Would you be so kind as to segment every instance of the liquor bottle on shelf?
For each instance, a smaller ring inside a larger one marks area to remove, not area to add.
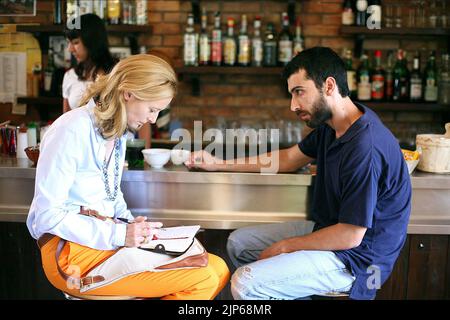
[[[136,24],[139,25],[145,25],[148,23],[147,14],[147,0],[134,0],[136,5]]]
[[[258,67],[262,66],[263,56],[263,44],[261,36],[260,27],[261,29],[261,17],[257,16],[254,21],[254,31],[251,43],[252,51],[252,65]]]
[[[228,18],[227,23],[227,33],[223,41],[224,45],[223,50],[223,60],[224,65],[229,66],[233,66],[236,64],[237,60],[237,43],[236,39],[234,35],[234,24],[235,22],[233,18]]]
[[[268,67],[272,67],[277,65],[277,43],[275,39],[274,28],[274,24],[269,22],[266,27],[264,43],[263,44],[264,51],[263,54],[264,54],[263,59],[263,65]]]
[[[295,56],[299,53],[304,50],[304,39],[302,35],[300,17],[297,17],[296,24],[295,32],[295,36],[293,42],[293,56]]]
[[[409,100],[409,71],[407,67],[407,63],[403,49],[398,49],[397,54],[397,59],[394,67],[393,74],[393,101],[405,101]]]
[[[370,73],[368,56],[366,54],[362,54],[360,61],[361,59],[360,65],[357,71],[357,99],[361,101],[369,101],[371,98],[371,92]]]
[[[356,17],[355,22],[357,26],[366,26],[367,14],[368,1],[366,0],[357,0],[356,3]]]
[[[78,0],[78,5],[80,9],[80,15],[82,15],[95,12],[94,11],[94,7],[93,5],[94,1],[90,0]]]
[[[356,72],[353,67],[352,51],[348,49],[345,52],[344,60],[346,68],[347,80],[349,90],[351,99],[355,99],[357,96],[357,85]]]
[[[221,20],[221,16],[219,11],[218,10],[215,14],[214,19],[214,28],[212,32],[211,51],[211,59],[212,65],[219,66],[222,64],[223,49],[222,42],[222,37]]]
[[[442,105],[450,105],[450,58],[448,53],[446,53],[442,55],[440,72],[438,82],[439,83],[438,88],[438,102]]]
[[[121,4],[120,0],[108,0],[107,8],[108,16],[108,23],[112,25],[115,25],[120,24],[121,10]]]
[[[123,0],[122,3],[122,24],[126,24],[128,25],[133,24],[133,16],[134,18],[133,5],[134,1],[128,0]]]
[[[199,38],[199,65],[208,65],[210,62],[211,51],[210,40],[207,30],[207,14],[206,9],[204,6],[202,10],[201,23],[201,32]]]
[[[410,101],[413,102],[418,102],[422,100],[422,76],[420,70],[420,57],[419,52],[416,52],[416,53],[413,60],[413,69],[411,73],[410,80]]]
[[[350,0],[345,0],[343,4],[342,19],[342,25],[353,25],[355,20],[355,15],[353,10],[352,1]]]
[[[388,101],[392,101],[393,97],[393,52],[394,51],[390,50],[387,55],[387,63],[385,77],[385,99]]]
[[[101,19],[106,20],[107,16],[107,0],[95,0],[97,1],[93,1],[93,13],[100,17]]]
[[[289,29],[289,18],[286,12],[282,12],[282,29],[279,35],[278,46],[278,64],[281,66],[285,66],[291,61],[292,57],[293,46],[292,35]]]
[[[52,91],[53,75],[55,70],[54,63],[53,50],[49,49],[48,52],[48,56],[47,65],[44,70],[44,92],[46,96],[48,96],[52,95]]]
[[[373,70],[371,74],[371,96],[372,100],[376,101],[380,101],[384,99],[385,89],[384,90],[385,77],[385,73],[381,65],[381,52],[380,50],[376,50],[374,54],[374,66]]]
[[[435,53],[436,52],[432,51],[428,59],[426,68],[424,72],[424,81],[425,85],[424,92],[424,100],[427,102],[436,102],[438,97],[437,71],[436,66],[435,57]]]
[[[367,11],[368,14],[367,19],[367,28],[372,30],[373,29],[381,29],[381,21],[382,15],[381,0],[369,0]]]
[[[241,28],[238,37],[238,64],[241,66],[249,66],[251,61],[250,52],[251,54],[250,47],[250,40],[247,31],[247,16],[243,13],[241,20]]]
[[[194,25],[194,17],[192,13],[188,13],[187,24],[183,38],[184,43],[183,52],[183,60],[185,66],[198,66],[198,33],[195,32]]]
[[[63,2],[59,0],[55,0],[54,3],[54,19],[53,23],[57,25],[59,25],[63,23]]]

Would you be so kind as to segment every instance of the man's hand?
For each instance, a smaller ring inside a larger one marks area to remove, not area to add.
[[[137,247],[146,242],[152,239],[153,235],[157,234],[159,228],[161,228],[163,224],[160,222],[146,222],[147,217],[139,216],[134,219],[134,222],[127,225],[125,244],[126,247]]]
[[[260,255],[258,259],[259,260],[266,259],[271,257],[276,256],[282,253],[286,253],[285,242],[285,240],[281,240],[273,244],[264,250]]]
[[[200,151],[192,152],[188,160],[183,163],[190,169],[196,168],[208,171],[214,171],[218,170],[218,164],[223,163],[224,161],[211,155],[209,152],[202,150]]]

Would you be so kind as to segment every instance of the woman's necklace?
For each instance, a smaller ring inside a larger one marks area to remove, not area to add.
[[[105,158],[102,166],[103,180],[108,200],[113,201],[115,201],[116,198],[118,193],[119,175],[119,168],[120,146],[120,139],[115,139],[114,142],[114,146],[112,152],[114,152],[114,190],[112,195],[111,193],[108,175],[108,165],[110,161],[107,161],[106,156]]]

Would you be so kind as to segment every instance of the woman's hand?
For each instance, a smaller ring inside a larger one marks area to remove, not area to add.
[[[146,222],[147,217],[139,216],[134,219],[134,222],[127,225],[125,244],[126,247],[137,247],[143,244],[152,239],[153,235],[157,234],[157,230],[162,227],[163,224],[160,222]]]
[[[219,170],[219,169],[218,165],[224,162],[224,161],[211,155],[209,152],[203,150],[199,151],[192,152],[188,160],[183,163],[190,169],[197,168],[195,169],[200,169],[208,171],[214,171]]]

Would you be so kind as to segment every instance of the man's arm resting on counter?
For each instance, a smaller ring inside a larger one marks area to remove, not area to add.
[[[297,145],[295,145],[289,148],[266,153],[262,155],[245,158],[245,163],[240,163],[235,159],[226,160],[223,164],[218,164],[216,170],[221,171],[253,172],[259,172],[264,168],[268,172],[276,173],[279,172],[292,172],[297,170],[311,162],[313,159],[304,154]]]
[[[346,250],[359,246],[363,238],[367,228],[350,224],[338,223],[337,224],[327,227],[303,236],[288,238],[274,244],[262,252],[259,259],[263,259],[283,253],[288,253],[303,250],[321,250],[325,251]]]

